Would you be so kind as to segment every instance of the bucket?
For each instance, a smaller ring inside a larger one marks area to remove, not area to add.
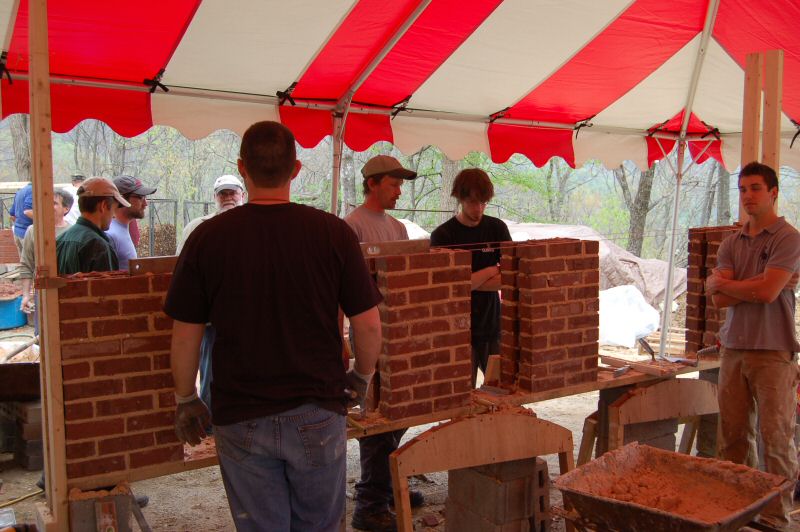
[[[0,330],[10,329],[20,327],[27,324],[27,315],[20,310],[22,298],[21,295],[13,299],[0,300]]]

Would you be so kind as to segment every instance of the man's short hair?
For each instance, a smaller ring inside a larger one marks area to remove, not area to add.
[[[481,169],[475,168],[469,169],[465,169],[458,173],[453,183],[451,196],[460,201],[471,199],[475,199],[482,202],[488,202],[494,197],[494,190],[493,185],[487,173]]]
[[[60,198],[62,206],[67,209],[71,209],[74,203],[74,198],[72,194],[67,191],[57,187],[54,191],[54,195]]]
[[[243,135],[239,155],[250,178],[259,187],[275,188],[284,185],[290,178],[295,166],[296,158],[295,138],[291,131],[282,124],[272,121],[262,121],[251,125]]]
[[[761,175],[769,190],[774,188],[779,189],[778,177],[774,169],[767,165],[755,161],[749,163],[742,168],[739,174],[739,178],[757,175]]]
[[[370,192],[369,186],[369,182],[372,181],[375,185],[379,185],[383,178],[389,174],[384,174],[380,175],[375,175],[364,177],[363,182],[363,192],[366,197]]]
[[[78,204],[80,212],[93,213],[97,211],[98,207],[101,203],[106,203],[109,209],[111,208],[115,200],[113,197],[93,196],[78,196]]]

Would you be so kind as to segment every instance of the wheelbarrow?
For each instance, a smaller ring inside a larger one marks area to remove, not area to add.
[[[660,531],[735,531],[746,525],[774,498],[782,491],[790,488],[791,482],[783,477],[762,472],[745,466],[713,459],[695,457],[645,446],[634,442],[604,455],[559,477],[554,484],[562,493],[565,509],[564,516],[580,529],[589,530],[649,532]]]

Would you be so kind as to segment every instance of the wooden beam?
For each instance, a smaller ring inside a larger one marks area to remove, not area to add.
[[[751,53],[746,56],[743,111],[742,132],[741,167],[752,161],[759,161],[759,131],[761,119],[761,99],[762,73],[764,61],[763,53]],[[739,210],[739,222],[744,223],[746,216],[745,211],[740,201]]]
[[[649,375],[661,377],[667,377],[675,375],[679,365],[667,362],[659,363],[640,361],[637,362],[605,355],[600,356],[600,362],[616,368],[628,366],[632,369]]]
[[[398,241],[363,243],[360,244],[364,258],[374,258],[382,256],[396,255],[414,253],[422,253],[430,251],[430,240],[402,240]]]
[[[29,0],[30,100],[30,124],[34,222],[37,277],[51,277],[57,275],[53,202],[52,154],[51,136],[52,130],[51,118],[47,10],[47,0]],[[68,509],[64,425],[64,414],[59,323],[58,293],[56,288],[47,288],[40,291],[39,311],[42,323],[40,344],[41,354],[41,380],[46,492],[51,519],[48,523],[48,530],[68,530]]]
[[[408,442],[390,455],[390,463],[397,516],[398,530],[405,532],[413,531],[407,476],[463,468],[554,454],[558,454],[562,474],[574,468],[572,433],[568,429],[547,421],[536,418],[531,412],[516,409],[455,420],[433,428]]]
[[[618,399],[608,407],[609,427],[609,435],[608,450],[616,449],[624,444],[624,427],[631,424],[717,413],[719,410],[717,396],[717,385],[707,381],[692,379],[671,379],[646,387],[632,390]]]
[[[779,174],[780,168],[780,155],[782,103],[783,70],[784,60],[784,50],[770,50],[765,53],[764,64],[765,68],[764,83],[764,100],[762,138],[762,163],[771,167]]]

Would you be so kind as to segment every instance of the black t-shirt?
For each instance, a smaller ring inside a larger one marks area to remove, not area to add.
[[[511,237],[506,224],[500,219],[484,215],[478,225],[474,227],[465,226],[454,217],[436,228],[431,235],[431,246],[437,246],[472,250],[472,271],[476,272],[487,267],[497,265],[500,260],[500,252],[496,243],[510,241]],[[471,326],[472,342],[490,341],[499,337],[500,303],[498,292],[472,291]]]
[[[211,323],[217,331],[213,351],[212,412],[214,423],[224,425],[282,412],[308,402],[344,414],[344,370],[341,359],[342,346],[337,316],[339,306],[348,317],[363,312],[380,302],[381,296],[368,272],[356,236],[346,223],[337,217],[310,207],[290,203],[274,205],[247,204],[211,218],[196,228],[188,239],[179,258],[165,304],[165,312],[176,320],[192,323]]]

